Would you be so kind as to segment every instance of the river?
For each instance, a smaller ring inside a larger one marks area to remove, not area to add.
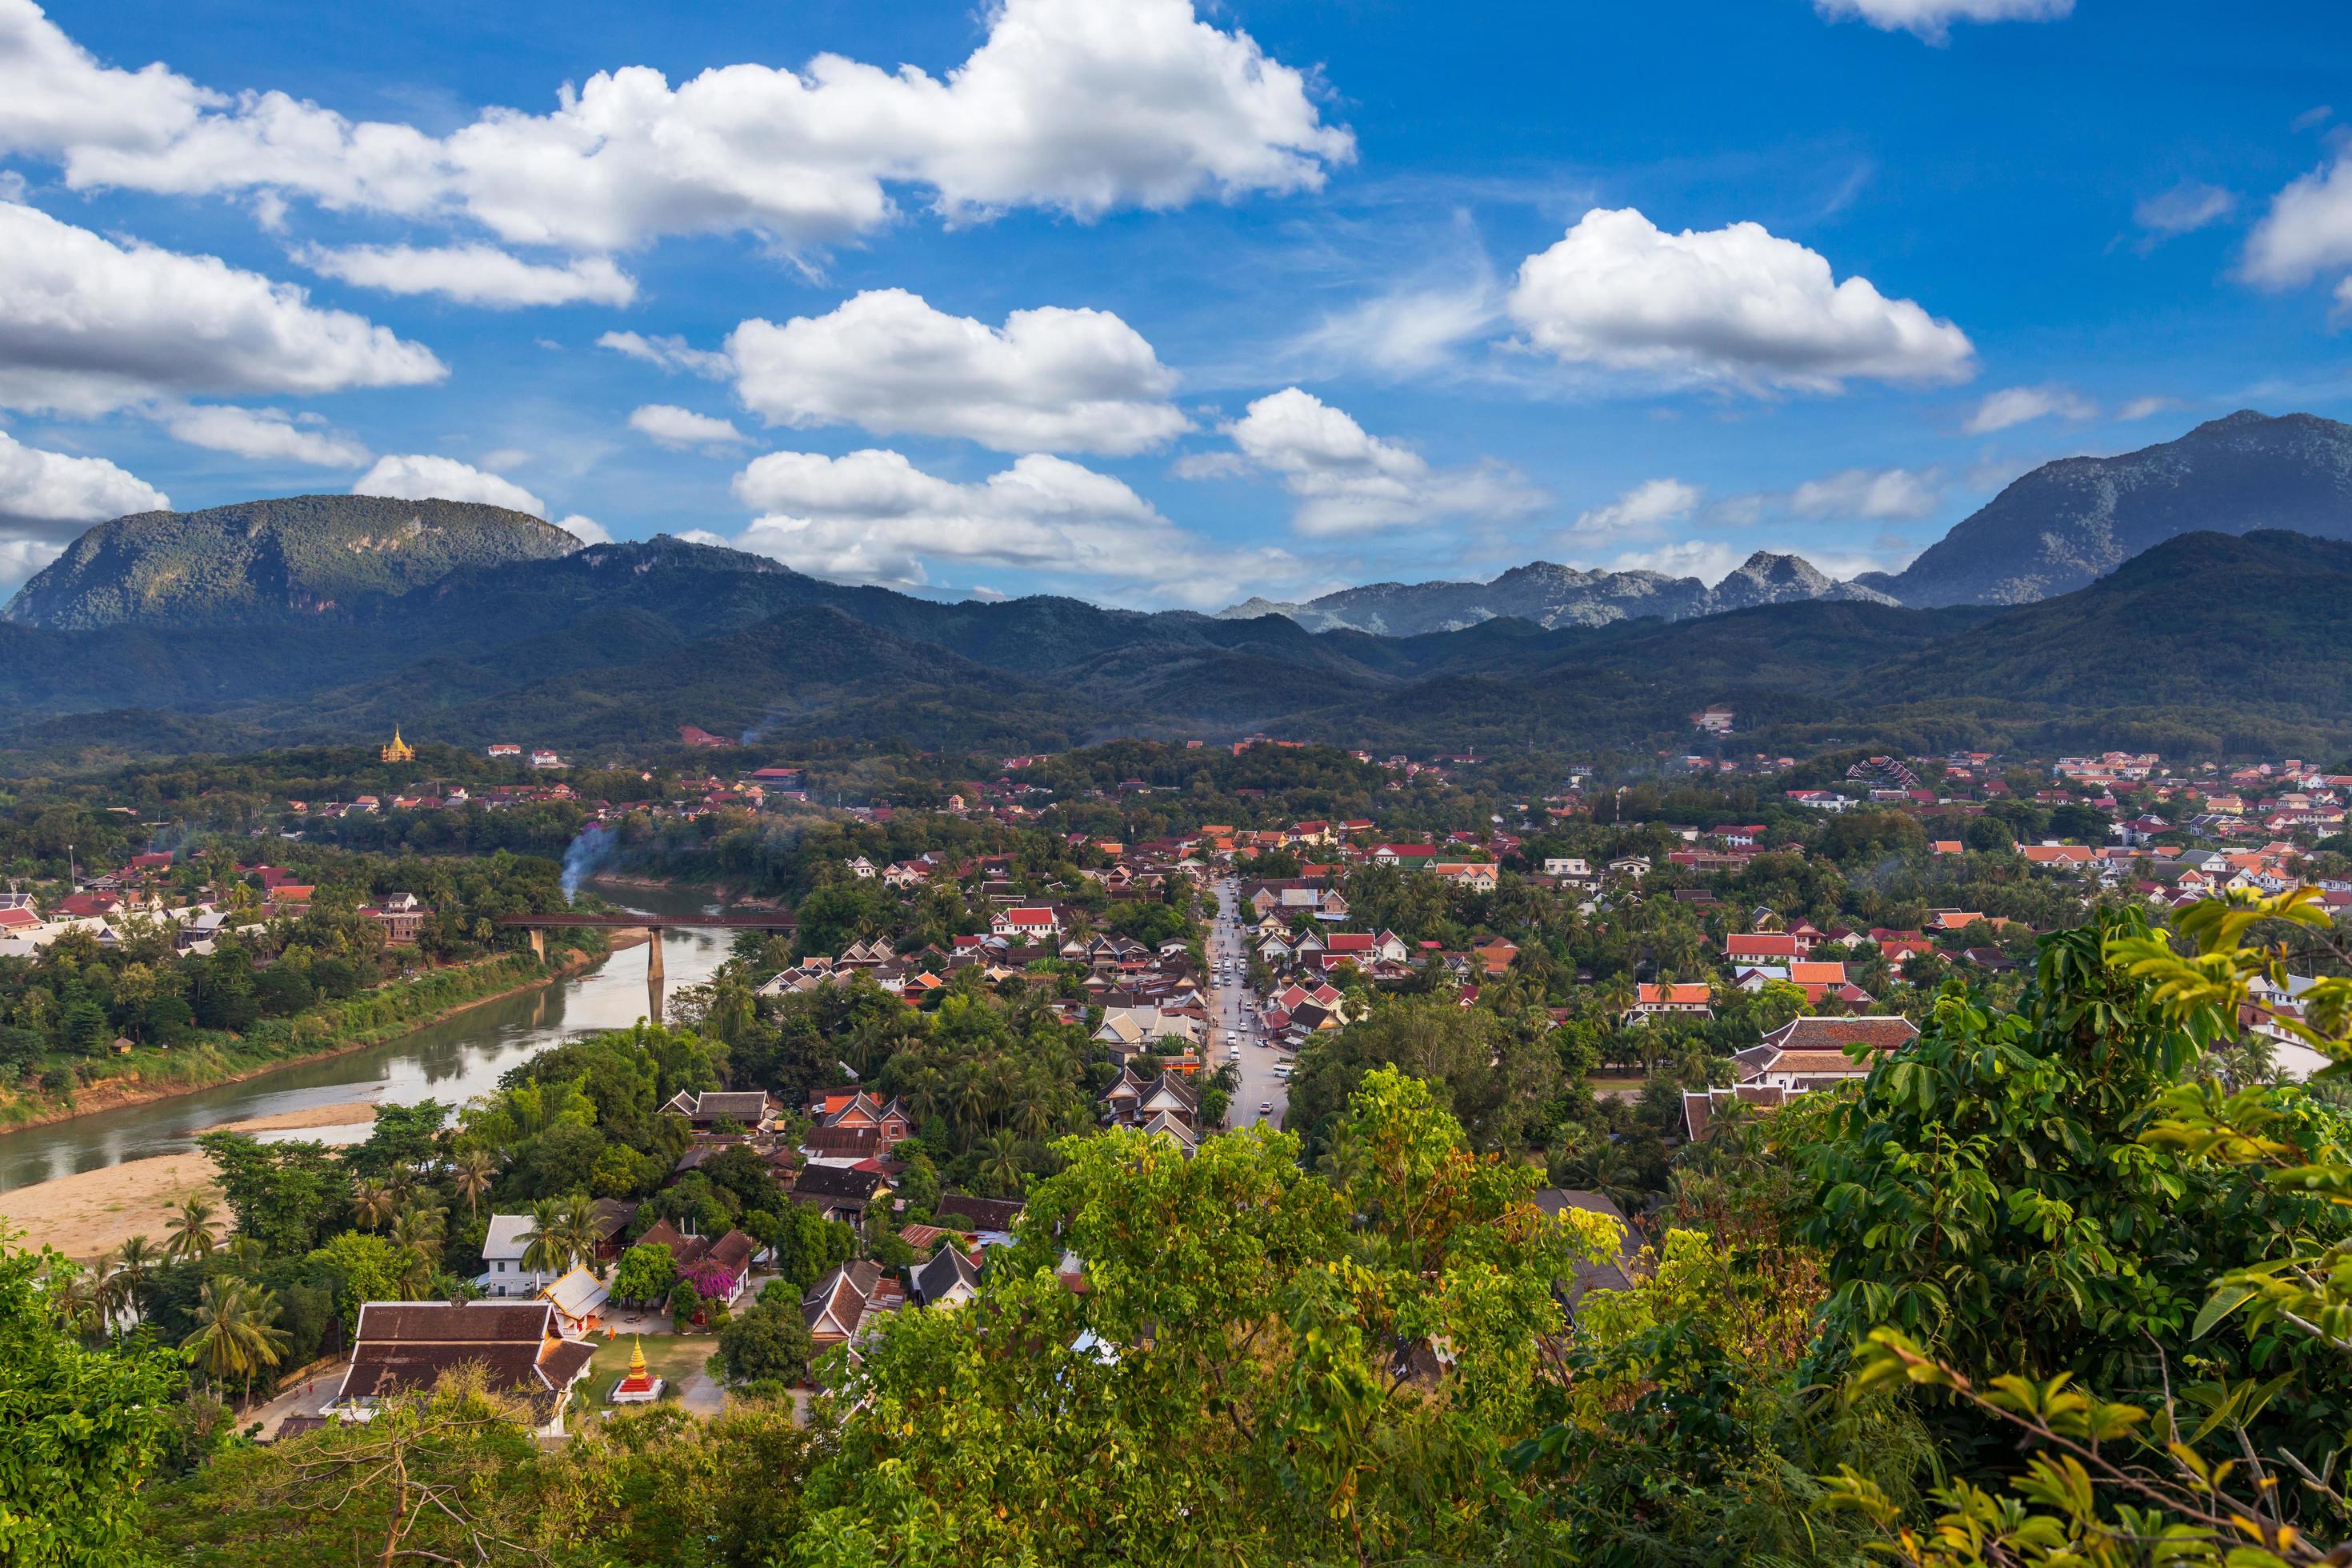
[[[535,1052],[577,1034],[629,1026],[646,1013],[646,951],[637,946],[624,949],[593,971],[530,993],[489,1002],[392,1042],[190,1093],[0,1135],[0,1192],[139,1158],[188,1151],[198,1133],[223,1123],[362,1100],[408,1105],[429,1098],[457,1105],[494,1087],[499,1076]],[[731,931],[686,930],[668,932],[664,953],[668,992],[708,981],[731,950]],[[607,894],[618,905],[642,912],[683,915],[716,910],[693,890],[630,889]],[[313,1127],[278,1136],[348,1142],[364,1128]]]

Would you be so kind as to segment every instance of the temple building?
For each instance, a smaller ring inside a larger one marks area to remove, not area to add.
[[[415,759],[414,748],[405,743],[396,726],[394,737],[380,750],[381,760],[386,763],[409,762]]]

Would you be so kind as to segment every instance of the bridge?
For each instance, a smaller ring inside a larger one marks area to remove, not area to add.
[[[595,914],[569,911],[498,916],[493,923],[499,927],[529,930],[530,950],[542,960],[545,955],[545,931],[554,929],[642,930],[646,934],[647,950],[648,1020],[658,1025],[663,1019],[665,984],[662,933],[671,929],[737,929],[788,931],[797,928],[793,916],[781,911],[749,910],[719,914],[670,915],[642,913]]]

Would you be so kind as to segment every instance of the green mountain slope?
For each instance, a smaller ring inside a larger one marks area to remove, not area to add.
[[[65,631],[135,625],[145,627],[224,626],[357,617],[377,604],[437,582],[454,571],[508,562],[537,562],[573,552],[580,543],[568,533],[528,514],[476,503],[318,494],[261,500],[188,513],[151,511],[94,526],[17,593],[0,616],[15,624]]]
[[[410,737],[474,746],[499,740],[614,751],[667,743],[681,724],[789,738],[894,737],[922,745],[1048,749],[1121,734],[1220,739],[1254,731],[1389,749],[1687,747],[1690,711],[1717,701],[1738,709],[1741,751],[1870,739],[1911,747],[2139,744],[2206,752],[2341,747],[2352,727],[2352,543],[2260,531],[2187,534],[2161,543],[2080,592],[2021,607],[1920,610],[1858,602],[1796,602],[1676,622],[1649,619],[1549,629],[1509,618],[1410,638],[1308,632],[1292,621],[1109,611],[1063,598],[948,605],[820,582],[737,552],[663,540],[457,570],[418,591],[365,601],[344,618],[202,629],[132,626],[91,632],[0,625],[0,749],[56,763],[152,752],[373,738],[398,724]]]

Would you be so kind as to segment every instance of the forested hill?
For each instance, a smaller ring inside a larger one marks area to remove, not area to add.
[[[478,503],[345,495],[310,495],[264,500],[188,513],[158,511],[123,517],[92,527],[0,609],[0,620],[54,629],[86,629],[129,625],[153,627],[247,626],[296,619],[348,618],[463,569],[514,561],[544,561],[579,549],[574,537],[530,514]]]
[[[1290,620],[1114,611],[1055,597],[951,605],[824,583],[753,556],[665,539],[454,572],[421,590],[368,600],[346,620],[201,629],[128,626],[90,633],[0,624],[0,749],[52,763],[404,733],[471,748],[492,742],[636,749],[675,741],[677,727],[1011,750],[1054,749],[1121,734],[1219,739],[1257,731],[1417,752],[1464,747],[1688,747],[1691,712],[1714,702],[1736,706],[1741,751],[1864,740],[1910,747],[2135,745],[2195,754],[2275,748],[2332,756],[2352,738],[2352,545],[2266,531],[2240,538],[2202,532],[2168,541],[2081,592],[2004,611],[1821,601],[1759,607],[1696,619],[1548,629],[1509,619],[1414,637],[1309,632]]]

